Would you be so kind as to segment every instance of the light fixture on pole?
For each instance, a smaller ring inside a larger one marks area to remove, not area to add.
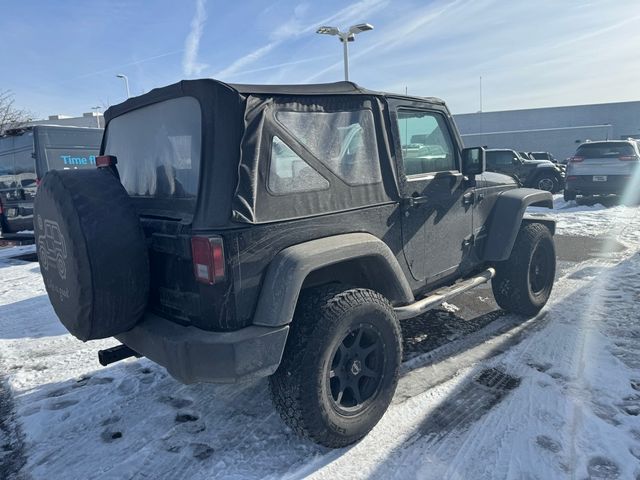
[[[130,93],[128,77],[126,75],[122,74],[117,74],[116,77],[123,79],[125,83],[127,95],[127,99],[131,97]]]
[[[345,80],[348,81],[349,79],[348,50],[348,42],[353,42],[355,39],[355,35],[373,29],[373,25],[366,23],[359,24],[349,27],[348,31],[344,32],[340,31],[337,27],[326,26],[322,26],[317,29],[316,33],[330,35],[339,37],[339,39],[343,44],[344,70]]]
[[[96,116],[97,126],[99,128],[101,128],[100,117],[101,113],[100,111],[102,107],[100,106],[95,106],[90,108],[96,112]]]

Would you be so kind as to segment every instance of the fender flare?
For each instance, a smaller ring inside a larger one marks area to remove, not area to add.
[[[509,257],[524,218],[528,223],[538,221],[547,225],[554,234],[555,232],[555,221],[548,217],[541,217],[537,220],[535,215],[525,215],[526,208],[533,205],[553,209],[553,198],[551,192],[527,188],[517,188],[500,193],[493,207],[489,220],[488,233],[482,257],[483,261],[504,261]]]
[[[348,233],[317,239],[288,247],[278,253],[270,263],[264,278],[253,321],[254,325],[275,327],[288,324],[292,321],[299,294],[305,280],[310,273],[321,268],[357,259],[361,259],[372,263],[375,269],[377,283],[385,290],[384,293],[392,304],[403,304],[412,303],[414,299],[410,286],[395,256],[383,241],[368,233]]]

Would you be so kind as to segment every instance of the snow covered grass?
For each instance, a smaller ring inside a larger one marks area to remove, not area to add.
[[[265,380],[239,385],[181,385],[147,359],[128,360],[103,369],[98,365],[96,351],[116,343],[113,339],[84,344],[70,336],[58,322],[48,300],[36,264],[1,259],[21,252],[0,249],[0,369],[7,377],[23,437],[20,445],[27,462],[22,472],[34,478],[194,478],[319,478],[520,479],[589,478],[632,479],[640,477],[640,259],[640,207],[575,205],[556,196],[553,214],[559,221],[557,234],[599,236],[614,239],[627,247],[624,251],[609,250],[605,240],[601,257],[570,264],[558,278],[549,304],[537,318],[524,322],[510,315],[501,316],[478,332],[406,362],[395,400],[379,424],[364,440],[352,447],[331,452],[295,436],[282,424],[269,401]]]

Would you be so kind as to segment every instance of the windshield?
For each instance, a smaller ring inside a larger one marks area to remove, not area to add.
[[[116,155],[118,161],[117,165],[121,180],[129,195],[137,197],[172,198],[192,198],[196,196],[198,183],[201,148],[201,117],[200,106],[197,100],[191,97],[180,97],[144,107],[114,118],[107,125],[105,155]]]

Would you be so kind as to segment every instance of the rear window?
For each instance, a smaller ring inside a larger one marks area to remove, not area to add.
[[[629,143],[618,143],[611,142],[607,143],[598,143],[586,144],[579,147],[575,155],[587,158],[616,158],[620,156],[630,156],[635,155],[635,150]]]
[[[117,156],[117,166],[123,184],[130,196],[164,198],[191,198],[196,196],[197,192],[201,151],[201,112],[199,103],[194,97],[181,97],[150,105],[127,113],[111,120],[107,126],[105,154]]]

